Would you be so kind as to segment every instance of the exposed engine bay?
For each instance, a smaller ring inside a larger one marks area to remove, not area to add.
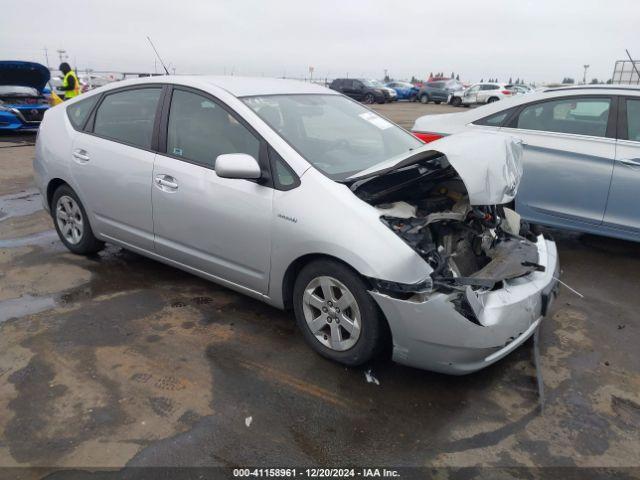
[[[380,220],[399,236],[433,268],[431,288],[447,291],[470,288],[491,290],[500,286],[504,280],[516,278],[544,268],[538,264],[538,252],[534,237],[515,211],[500,205],[471,205],[464,182],[442,154],[439,158],[430,158],[364,181],[351,188],[359,197],[376,208],[380,213]]]

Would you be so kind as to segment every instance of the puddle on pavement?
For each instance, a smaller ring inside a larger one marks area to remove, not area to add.
[[[14,248],[24,246],[46,245],[56,243],[58,238],[57,234],[55,230],[47,230],[49,231],[40,232],[23,237],[11,239],[0,239],[0,248]]]
[[[2,301],[0,301],[0,324],[9,319],[22,317],[28,315],[35,314],[54,307],[57,304],[52,296],[44,297],[37,297],[26,294],[21,297]]]
[[[0,221],[5,220],[12,217],[29,215],[42,210],[42,204],[39,191],[36,189],[29,189],[22,192],[6,195],[0,197]]]
[[[42,204],[39,191],[36,189],[29,189],[19,193],[2,196],[0,198],[0,222],[12,217],[29,215],[42,210]]]

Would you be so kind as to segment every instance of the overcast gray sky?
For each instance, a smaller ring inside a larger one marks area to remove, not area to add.
[[[390,1],[278,0],[180,0],[176,1],[142,0],[67,0],[61,1],[5,0],[0,18],[0,59],[19,59],[45,62],[44,47],[49,48],[49,65],[59,65],[57,49],[65,49],[80,69],[154,71],[154,56],[144,36],[151,36],[164,59],[178,73],[203,73],[301,77],[308,75],[308,66],[315,66],[315,77],[360,76],[382,78],[385,68],[394,78],[425,77],[431,72],[460,73],[461,79],[471,81],[496,77],[503,81],[518,77],[537,82],[559,81],[566,76],[582,79],[582,64],[590,64],[588,78],[608,79],[611,75],[615,59],[624,58],[625,47],[640,59],[638,24],[640,17],[640,0],[501,0],[481,1],[473,0],[441,1],[419,0]]]

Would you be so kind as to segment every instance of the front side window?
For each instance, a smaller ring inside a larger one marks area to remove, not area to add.
[[[610,98],[574,98],[549,101],[538,103],[525,107],[519,115],[516,124],[516,128],[553,132],[604,137],[606,133],[610,106]]]
[[[107,95],[99,106],[95,116],[94,134],[142,148],[150,149],[153,128],[157,106],[161,91],[160,87],[154,88],[135,89],[118,92]]]
[[[167,154],[209,167],[214,168],[216,159],[219,155],[233,153],[245,153],[251,155],[257,160],[259,156],[260,142],[247,128],[240,123],[222,107],[211,99],[196,93],[180,90],[174,90],[171,101],[167,133]]]
[[[304,95],[277,95],[246,97],[242,100],[274,130],[316,168],[332,179],[340,181],[356,173],[386,160],[405,154],[423,145],[418,139],[375,113],[348,99],[337,95]]]
[[[94,95],[77,102],[67,107],[67,115],[71,123],[75,129],[80,130],[84,125],[90,112],[100,96],[101,95]]]
[[[634,141],[640,141],[640,100],[636,100],[626,99],[627,123],[627,139]]]

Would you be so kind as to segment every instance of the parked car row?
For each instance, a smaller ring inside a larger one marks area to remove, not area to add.
[[[340,78],[332,81],[329,88],[345,95],[349,97],[367,104],[371,104],[375,103],[382,104],[389,102],[396,101],[398,98],[395,90],[384,85],[380,82],[375,80],[360,78],[353,79],[345,78]]]
[[[507,133],[518,139],[522,145],[524,173],[519,192],[515,200],[515,209],[527,222],[636,241],[640,241],[640,211],[637,207],[640,201],[640,88],[620,86],[573,86],[514,96],[510,99],[461,113],[424,116],[416,120],[412,130],[417,136],[427,142],[449,135],[469,131],[486,131]]]

